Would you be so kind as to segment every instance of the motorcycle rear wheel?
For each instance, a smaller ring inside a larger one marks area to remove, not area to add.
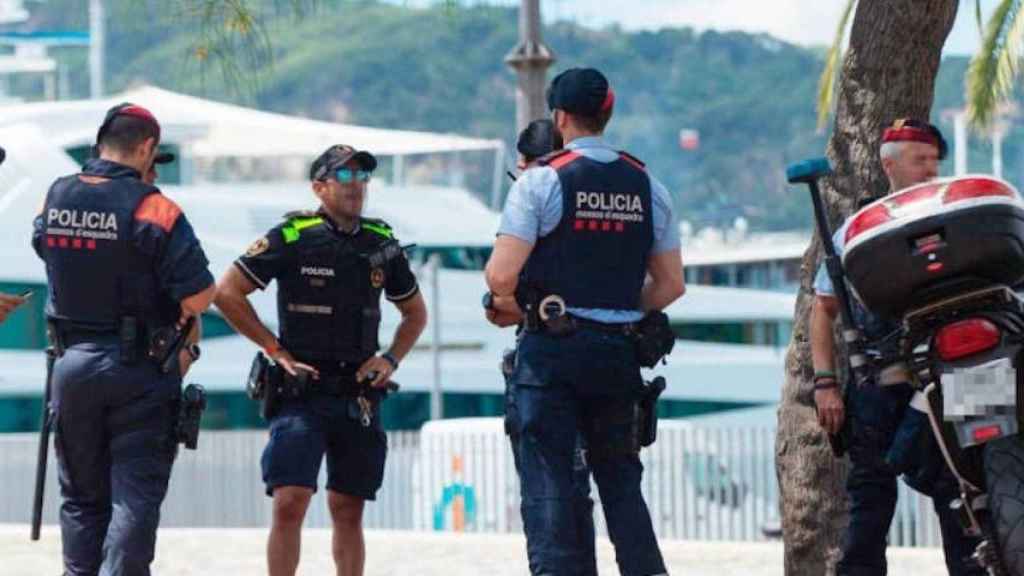
[[[995,440],[985,446],[984,453],[984,464],[986,483],[992,520],[996,532],[998,551],[1010,576],[1024,576],[1024,439],[1020,435]]]

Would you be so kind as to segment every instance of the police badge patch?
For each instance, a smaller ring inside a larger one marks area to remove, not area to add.
[[[266,237],[261,237],[250,245],[245,254],[246,257],[254,257],[266,251],[269,247],[269,242]]]
[[[385,277],[384,272],[382,268],[375,268],[371,270],[370,277],[371,286],[376,289],[382,287],[384,283]]]

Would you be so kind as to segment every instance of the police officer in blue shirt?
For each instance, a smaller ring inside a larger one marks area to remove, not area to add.
[[[810,338],[814,370],[814,399],[820,426],[829,433],[837,433],[849,417],[849,450],[851,465],[846,487],[850,502],[850,515],[836,574],[848,576],[883,576],[887,571],[885,553],[888,533],[897,502],[897,476],[902,474],[907,484],[932,498],[939,520],[947,569],[952,576],[984,573],[970,557],[977,543],[976,539],[966,537],[954,511],[948,505],[959,493],[957,483],[943,463],[923,413],[908,407],[913,391],[909,385],[880,385],[876,382],[847,390],[847,404],[840,393],[834,362],[833,325],[839,310],[834,288],[823,263],[814,280],[815,299],[810,320]],[[939,162],[946,156],[946,144],[939,130],[928,122],[912,119],[899,119],[884,131],[880,151],[881,163],[892,193],[937,177]],[[869,343],[878,348],[901,330],[900,323],[873,315],[854,298],[852,302],[854,318]],[[848,220],[833,234],[836,251],[842,255]]]
[[[204,252],[179,206],[141,179],[153,163],[160,140],[160,125],[146,108],[124,103],[109,110],[95,141],[99,157],[86,163],[81,173],[58,179],[50,188],[41,214],[34,221],[33,248],[45,262],[50,291],[46,307],[52,342],[60,355],[53,366],[51,407],[55,422],[55,442],[63,501],[60,512],[65,575],[147,576],[153,556],[161,503],[166,493],[177,443],[174,432],[181,380],[198,349],[186,346],[176,361],[158,357],[162,350],[153,347],[158,335],[184,326],[208,307],[216,291]],[[160,363],[171,367],[165,374]],[[198,329],[190,335],[194,344]]]
[[[586,438],[588,462],[594,475],[621,573],[630,576],[665,575],[666,571],[640,487],[642,472],[633,424],[636,393],[643,387],[634,335],[646,312],[660,310],[684,294],[678,231],[669,194],[634,157],[610,147],[601,137],[614,108],[615,95],[598,70],[573,68],[555,77],[548,90],[548,103],[554,125],[566,148],[541,160],[541,167],[526,171],[509,192],[494,250],[486,268],[486,280],[493,296],[486,317],[500,327],[526,322],[511,375],[518,415],[514,428],[520,439],[519,449],[522,513],[532,574],[575,575],[585,563],[574,518],[573,460],[578,431]]]
[[[270,576],[293,576],[298,566],[301,528],[326,453],[328,501],[334,531],[332,550],[339,575],[358,576],[363,573],[365,553],[362,529],[364,502],[373,499],[383,480],[387,442],[379,417],[379,392],[414,345],[427,321],[426,307],[407,258],[387,223],[362,216],[367,184],[378,163],[372,154],[342,144],[328,148],[311,166],[312,190],[321,203],[319,210],[286,214],[285,221],[257,240],[220,280],[216,304],[237,330],[264,349],[278,367],[274,373],[290,396],[267,416],[270,420],[270,439],[261,461],[267,494],[273,498],[272,526],[267,549]],[[276,279],[280,339],[265,327],[246,297],[255,290],[265,288]],[[402,317],[388,350],[379,355],[380,298],[382,294],[397,308]]]
[[[585,447],[582,435],[578,433],[573,468],[574,516],[576,520],[576,531],[583,561],[579,568],[579,575],[584,576],[597,575],[594,520],[593,515],[593,501],[591,497],[590,470],[586,463]],[[537,166],[539,160],[552,152],[563,148],[563,143],[556,136],[553,123],[550,119],[539,119],[531,122],[520,132],[516,147],[519,154],[517,168],[521,173]],[[519,417],[515,402],[515,385],[510,376],[514,367],[515,349],[506,351],[502,366],[506,382],[506,432],[509,436],[515,465],[519,470],[519,435],[513,428]],[[523,327],[520,323],[518,331]]]

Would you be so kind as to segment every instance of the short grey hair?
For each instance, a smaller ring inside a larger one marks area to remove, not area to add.
[[[904,148],[902,141],[891,141],[889,142],[884,142],[880,148],[880,156],[882,160],[889,159],[897,160]]]

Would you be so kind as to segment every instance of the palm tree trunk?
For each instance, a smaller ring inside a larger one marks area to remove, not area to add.
[[[881,167],[878,153],[882,129],[898,117],[928,118],[933,99],[934,85],[943,46],[958,9],[958,0],[859,0],[839,84],[836,120],[827,151],[836,173],[822,184],[833,225],[849,214],[858,197],[886,193],[888,184]],[[822,254],[820,239],[816,236],[804,256],[792,338],[785,363],[786,376],[779,410],[776,444],[776,469],[780,490],[782,525],[785,543],[785,573],[789,576],[833,574],[840,538],[847,523],[848,506],[843,486],[849,461],[833,459],[825,436],[817,424],[810,381],[812,373],[809,339],[809,316],[813,295],[811,284]]]

